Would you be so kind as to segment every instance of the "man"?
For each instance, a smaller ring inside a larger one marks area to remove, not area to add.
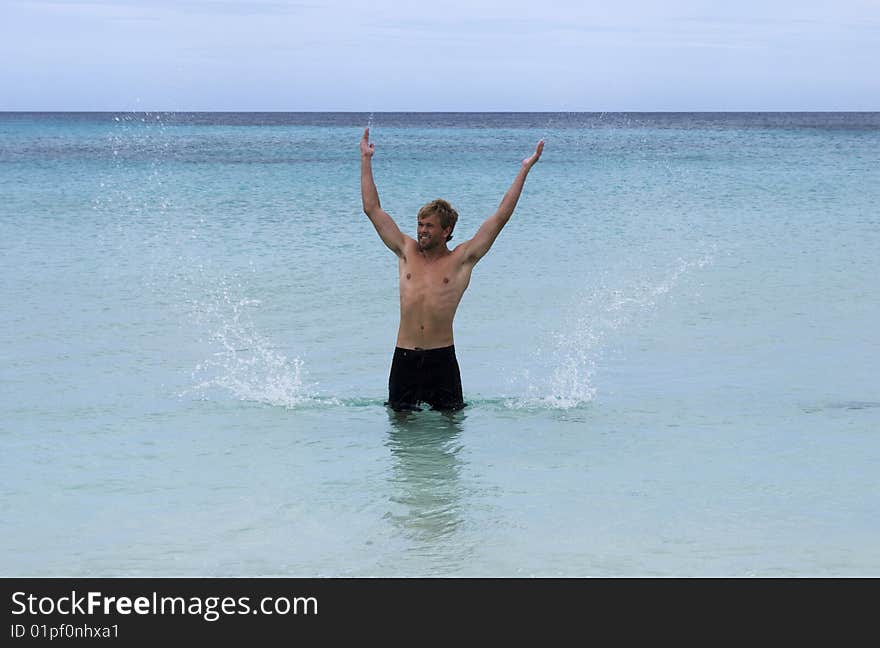
[[[447,201],[438,199],[423,206],[418,213],[417,241],[403,234],[394,221],[381,207],[372,173],[371,160],[376,146],[369,142],[368,127],[361,138],[361,185],[363,208],[383,242],[399,258],[400,322],[389,380],[389,396],[387,404],[397,411],[421,411],[420,404],[424,403],[438,410],[457,410],[464,407],[459,367],[455,355],[453,335],[453,319],[460,300],[469,283],[473,267],[486,254],[514,211],[528,173],[540,158],[544,145],[543,139],[537,144],[534,154],[523,160],[519,173],[494,214],[483,223],[473,238],[460,244],[451,251],[447,246],[457,221],[458,214]]]

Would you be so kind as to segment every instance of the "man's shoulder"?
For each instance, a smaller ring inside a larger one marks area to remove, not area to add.
[[[466,240],[456,245],[450,252],[454,255],[466,255],[470,244],[472,240]]]
[[[411,237],[405,234],[402,234],[403,238],[403,242],[402,257],[405,260],[407,256],[418,250],[417,249],[418,245],[416,241]]]
[[[407,250],[414,249],[418,247],[417,241],[410,236],[403,233],[404,249]]]
[[[452,251],[452,256],[453,254],[459,263],[474,263],[475,261],[471,253],[472,239],[469,239],[457,245]]]

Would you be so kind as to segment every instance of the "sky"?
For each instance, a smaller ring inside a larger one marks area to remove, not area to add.
[[[732,2],[701,0],[562,0],[371,0],[284,0],[243,2],[231,0],[0,0],[0,110],[409,111],[738,111],[880,110],[880,0],[739,0]]]

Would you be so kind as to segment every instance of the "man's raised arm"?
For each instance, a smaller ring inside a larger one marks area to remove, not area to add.
[[[369,127],[364,132],[360,143],[361,159],[361,187],[363,210],[368,216],[380,237],[387,247],[399,257],[403,254],[405,238],[394,221],[381,207],[377,190],[372,175],[371,160],[376,145],[369,143]]]
[[[540,140],[537,145],[534,154],[523,160],[521,167],[511,186],[505,194],[496,212],[483,223],[473,238],[466,243],[466,259],[474,264],[487,253],[497,237],[510,218],[516,206],[522,191],[527,176],[532,167],[537,163],[543,151],[544,141]]]

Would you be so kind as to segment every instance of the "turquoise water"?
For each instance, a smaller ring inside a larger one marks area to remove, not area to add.
[[[475,273],[457,314],[455,336],[468,408],[453,416],[429,412],[398,417],[383,407],[398,318],[397,265],[360,210],[358,140],[369,114],[16,114],[0,113],[0,242],[4,317],[0,321],[0,448],[0,574],[8,576],[555,576],[741,576],[880,575],[880,294],[877,266],[880,235],[880,114],[373,114],[374,172],[384,208],[411,234],[418,206],[437,196],[450,199],[461,215],[453,243],[467,239],[494,209],[538,138],[548,141],[512,220]]]

